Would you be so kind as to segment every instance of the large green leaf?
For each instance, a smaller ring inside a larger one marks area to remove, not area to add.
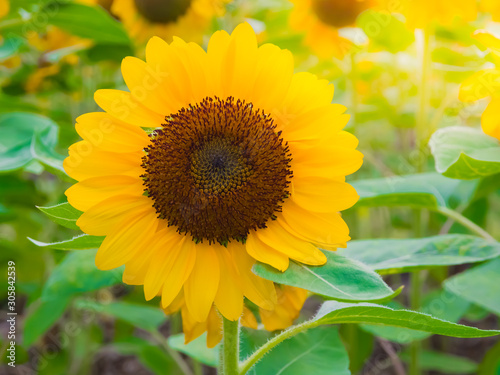
[[[64,4],[58,4],[58,11],[51,15],[48,19],[51,24],[61,28],[72,34],[83,38],[87,38],[100,43],[117,44],[129,44],[130,40],[122,25],[112,17],[103,9],[99,7],[93,7],[75,3],[68,3]]]
[[[136,327],[149,331],[156,332],[160,326],[166,321],[166,316],[160,308],[151,306],[141,305],[124,302],[115,302],[107,304],[103,304],[90,300],[78,300],[75,304],[76,307],[80,309],[93,311],[98,313],[112,316],[120,320],[125,321]]]
[[[400,273],[435,266],[445,266],[479,262],[500,256],[500,243],[492,243],[478,237],[458,234],[451,234],[417,239],[382,239],[350,241],[346,249],[339,249],[337,253],[346,257],[354,259],[363,263],[382,274]]]
[[[8,172],[22,168],[35,160],[52,170],[64,176],[65,174],[62,164],[64,156],[57,154],[54,150],[58,140],[59,127],[53,121],[45,117],[30,113],[12,112],[0,114],[0,132],[2,136],[0,140],[0,172]]]
[[[44,287],[42,294],[42,300],[50,300],[56,297],[71,296],[85,292],[96,290],[106,287],[121,283],[122,268],[106,271],[102,271],[96,268],[94,259],[96,252],[95,250],[80,251],[68,253],[64,259],[52,272]]]
[[[361,263],[355,260],[347,258],[333,252],[324,251],[327,258],[327,263],[323,266],[318,267],[305,265],[300,263],[291,262],[289,267],[285,272],[281,272],[270,266],[265,264],[259,263],[254,266],[254,271],[257,275],[277,283],[303,288],[330,298],[342,301],[378,301],[390,298],[398,294],[399,291],[394,292],[382,279],[380,276]]]
[[[30,306],[24,324],[24,328],[23,345],[27,348],[37,341],[43,334],[48,331],[57,320],[59,320],[64,313],[69,302],[70,298],[66,296],[59,297],[55,295],[53,299],[47,300],[39,300]]]
[[[285,341],[271,351],[246,374],[261,375],[274,375],[278,374],[289,375],[301,375],[305,374],[326,375],[336,374],[337,375],[350,375],[348,355],[338,334],[337,327],[319,327],[299,334],[290,339]]]
[[[414,34],[406,27],[404,23],[393,16],[388,12],[379,12],[372,10],[368,10],[360,15],[357,20],[357,24],[376,45],[392,53],[403,51],[413,43],[415,39]]]
[[[454,276],[446,280],[444,284],[445,288],[463,298],[487,309],[500,316],[500,259],[496,259],[489,262]]]
[[[500,331],[494,330],[482,330],[474,327],[470,327],[449,322],[436,318],[424,313],[405,310],[395,310],[385,306],[368,303],[353,304],[334,301],[328,301],[323,304],[318,312],[311,322],[311,326],[329,324],[361,323],[383,325],[407,328],[420,331],[436,334],[462,338],[481,337],[486,337],[498,335]]]
[[[435,291],[425,296],[420,312],[426,313],[436,318],[455,323],[459,321],[461,317],[465,314],[469,306],[468,302],[452,293],[445,291]],[[410,329],[398,327],[377,325],[361,324],[361,328],[366,331],[371,333],[376,336],[398,343],[405,344],[417,340],[423,340],[432,334],[428,332],[417,331]],[[397,310],[403,310],[402,306],[394,302],[390,302],[387,306]]]
[[[47,207],[36,207],[41,211],[48,215],[51,220],[67,228],[77,230],[81,229],[76,225],[76,222],[80,216],[81,216],[82,212],[72,207],[69,203],[65,202],[55,206]]]
[[[438,130],[431,137],[429,144],[436,163],[436,170],[445,176],[458,179],[474,179],[500,173],[500,144],[496,139],[485,134],[480,130],[467,127],[454,126]]]
[[[464,203],[473,197],[478,182],[471,182],[448,179],[434,172],[419,174],[353,181],[352,184],[360,195],[360,199],[357,204],[358,207],[365,206],[369,207],[388,206],[405,206],[409,207],[435,209],[441,206],[453,206],[459,203]]]
[[[83,235],[76,236],[68,240],[57,242],[51,243],[47,243],[28,238],[31,242],[38,246],[43,247],[47,247],[55,249],[64,250],[70,250],[93,249],[98,248],[101,244],[105,237],[97,236]]]

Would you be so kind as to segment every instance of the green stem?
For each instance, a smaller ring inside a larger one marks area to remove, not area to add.
[[[13,27],[22,25],[31,20],[29,19],[24,19],[20,18],[18,19],[14,19],[5,21],[0,23],[0,30],[7,29]]]
[[[249,357],[241,364],[240,368],[239,375],[245,375],[265,354],[271,350],[276,346],[282,342],[308,329],[313,328],[319,325],[317,321],[307,321],[303,323],[292,327],[275,336],[258,349]]]
[[[223,329],[222,360],[220,364],[219,375],[238,375],[239,355],[239,333],[240,329],[239,325],[239,321],[232,321],[227,319],[223,316]]]
[[[459,223],[473,232],[487,240],[492,242],[496,242],[495,238],[493,237],[487,232],[479,226],[467,218],[456,211],[453,210],[446,207],[441,206],[436,209],[436,211],[450,218]]]
[[[414,311],[418,311],[420,309],[421,301],[421,273],[418,271],[411,273],[410,298],[410,303],[411,307]],[[420,361],[421,343],[417,340],[412,342],[410,346],[410,368],[409,375],[420,375]]]
[[[165,350],[172,358],[176,363],[181,370],[184,375],[194,375],[191,369],[178,352],[172,349],[167,343],[165,338],[158,332],[152,332],[153,337]]]

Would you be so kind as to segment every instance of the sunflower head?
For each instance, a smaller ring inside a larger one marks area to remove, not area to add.
[[[312,0],[312,9],[320,21],[327,25],[337,28],[347,27],[353,25],[360,14],[371,6],[371,0],[352,0],[348,1],[344,0]]]
[[[188,41],[193,41],[200,42],[211,21],[214,16],[218,16],[223,14],[225,3],[229,0],[113,0],[111,12],[119,18],[132,38],[140,48],[153,36],[157,36],[170,41],[174,36],[181,37]]]
[[[281,210],[281,205],[288,194],[291,160],[288,147],[281,137],[271,117],[253,108],[252,104],[230,97],[225,100],[208,97],[200,102],[169,117],[164,125],[151,135],[151,145],[146,148],[147,154],[143,157],[144,177],[147,195],[152,199],[159,218],[164,219],[181,233],[188,233],[194,241],[225,244],[232,240],[244,242],[250,231],[266,227],[266,222],[275,217],[274,213]]]
[[[283,271],[287,269],[290,259],[312,265],[324,265],[326,256],[318,247],[332,250],[350,240],[349,231],[339,212],[354,205],[358,197],[354,189],[345,182],[345,176],[357,170],[362,162],[355,137],[342,130],[348,120],[344,106],[332,104],[333,86],[308,73],[295,73],[291,53],[269,44],[258,47],[256,35],[248,24],[241,24],[231,35],[220,30],[213,35],[206,50],[177,38],[169,44],[159,38],[151,38],[146,49],[146,61],[127,57],[122,64],[122,72],[129,91],[99,90],[94,97],[105,112],[88,113],[78,118],[76,128],[84,140],[71,146],[64,164],[67,173],[79,182],[66,191],[69,203],[83,212],[77,223],[85,233],[106,237],[97,254],[96,263],[99,268],[108,269],[125,265],[124,282],[143,286],[146,299],[160,295],[163,308],[170,310],[184,306],[182,315],[196,327],[218,326],[215,322],[217,311],[228,319],[236,320],[242,315],[244,297],[266,311],[275,311],[279,297],[274,284],[255,275],[251,270],[257,260]],[[155,129],[150,135],[142,128]]]

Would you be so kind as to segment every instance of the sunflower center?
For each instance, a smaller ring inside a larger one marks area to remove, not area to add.
[[[312,8],[316,15],[323,23],[338,28],[346,27],[354,24],[358,16],[369,7],[369,0],[312,0]]]
[[[223,100],[216,97],[205,99],[166,118],[166,124],[151,135],[151,142],[143,159],[145,192],[152,200],[159,218],[167,221],[169,226],[176,226],[179,233],[190,234],[195,241],[206,241],[226,244],[231,240],[244,241],[251,229],[265,228],[268,220],[275,218],[275,213],[281,211],[281,205],[289,193],[287,189],[291,177],[289,149],[269,116],[254,108],[252,104],[230,98]]]
[[[192,0],[134,0],[138,12],[148,20],[154,23],[166,23],[175,22],[178,18],[186,13],[190,6]]]

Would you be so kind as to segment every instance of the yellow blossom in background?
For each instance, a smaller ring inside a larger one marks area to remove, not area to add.
[[[424,29],[433,24],[450,25],[457,18],[467,22],[473,21],[477,18],[478,8],[476,0],[401,0],[401,10],[405,17],[407,25],[411,28],[415,28]],[[386,0],[388,4],[390,2]]]
[[[84,140],[71,146],[64,166],[67,173],[79,182],[66,191],[69,203],[84,212],[76,224],[86,233],[106,237],[97,254],[96,263],[101,270],[125,266],[123,281],[143,286],[147,300],[160,294],[164,310],[183,299],[190,317],[197,323],[207,322],[214,307],[227,319],[237,320],[243,313],[243,296],[264,310],[276,310],[277,294],[273,283],[256,276],[251,270],[257,260],[284,272],[292,260],[311,265],[323,265],[327,259],[317,246],[330,250],[345,246],[350,232],[339,212],[354,205],[358,198],[356,191],[345,181],[345,176],[354,172],[362,165],[362,154],[355,150],[358,142],[354,136],[342,130],[349,118],[343,105],[332,104],[333,86],[311,74],[294,72],[292,53],[269,44],[258,47],[255,32],[247,23],[239,25],[231,34],[219,30],[211,38],[206,52],[196,44],[176,38],[169,44],[159,38],[152,38],[146,48],[146,62],[130,56],[122,62],[122,74],[130,91],[98,90],[94,98],[105,112],[88,113],[77,119],[76,130]],[[157,128],[150,136],[143,128]]]
[[[8,14],[10,9],[10,5],[9,0],[0,0],[0,18],[4,17]]]
[[[290,24],[293,29],[305,32],[305,44],[309,46],[317,56],[324,58],[335,57],[342,57],[348,52],[353,43],[347,39],[340,36],[338,31],[340,28],[354,26],[357,18],[362,12],[372,7],[376,4],[375,0],[291,0],[294,6],[290,18]]]
[[[38,90],[44,79],[48,77],[56,75],[60,72],[60,64],[65,63],[73,65],[78,63],[78,56],[71,52],[75,52],[87,48],[91,45],[90,41],[72,35],[54,26],[50,26],[44,33],[30,32],[26,35],[28,43],[35,48],[42,54],[39,60],[39,66],[37,70],[29,76],[25,84],[25,88],[27,92],[34,92]],[[56,63],[53,63],[50,58],[50,54],[62,50],[66,50],[65,56]]]
[[[486,32],[477,32],[474,36],[480,43],[491,50],[494,58],[497,63],[495,67],[479,71],[475,73],[465,81],[462,84],[460,88],[459,99],[464,102],[473,102],[485,98],[491,98],[490,102],[482,115],[481,122],[483,131],[490,136],[500,139],[500,118],[498,114],[500,113],[500,40],[491,34]]]
[[[207,30],[213,17],[222,15],[224,11],[224,6],[228,0],[175,0],[171,1],[153,0],[114,0],[111,9],[112,14],[116,15],[122,22],[131,37],[137,45],[142,47],[151,37],[157,36],[167,41],[171,41],[174,35],[190,42],[201,42],[204,34]]]

